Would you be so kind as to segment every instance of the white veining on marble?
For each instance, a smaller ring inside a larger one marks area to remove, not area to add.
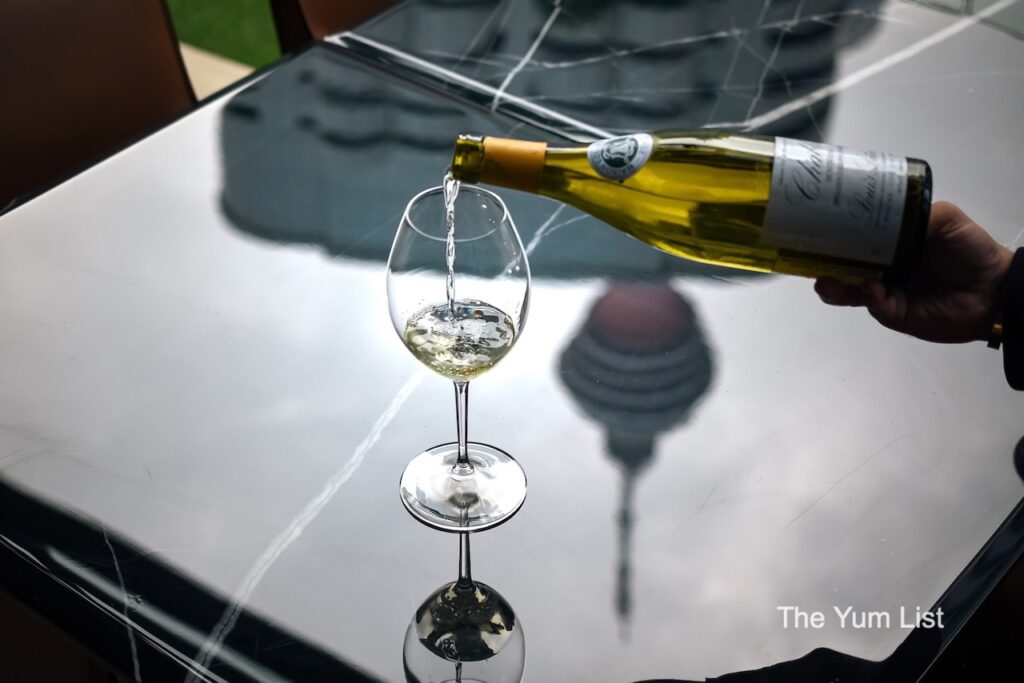
[[[126,585],[115,550],[110,540],[106,529],[102,527],[102,531],[105,543],[109,549],[122,594],[122,602],[124,621],[128,636],[130,647],[133,666],[133,680],[137,681],[141,681],[140,663],[138,653],[138,649],[134,630],[131,625],[131,620],[129,614],[129,596]]]
[[[511,69],[502,82],[495,93],[491,103],[491,112],[496,111],[501,101],[503,95],[515,77],[531,59],[550,30],[560,13],[562,0],[555,0],[553,9],[537,36],[527,51],[519,62]]]
[[[816,506],[833,491],[849,478],[866,466],[882,453],[886,451],[894,445],[904,440],[918,435],[921,431],[914,431],[896,437],[890,440],[837,479],[821,493],[817,496],[784,526],[787,529],[806,515],[810,510]]]
[[[781,29],[778,34],[773,48],[767,61],[764,62],[764,67],[758,81],[757,90],[754,97],[751,102],[746,116],[748,119],[752,117],[753,113],[763,94],[764,86],[766,80],[769,72],[773,69],[784,39],[788,32],[789,28],[788,26]],[[792,20],[794,25],[799,22],[801,13],[805,0],[801,0],[797,6]],[[768,9],[770,5],[770,0],[765,0],[765,4],[762,9],[762,12],[758,20],[757,29],[760,29],[761,20]]]
[[[327,505],[338,491],[353,475],[362,463],[366,455],[379,439],[384,430],[396,415],[404,403],[426,376],[426,370],[420,368],[404,384],[341,469],[329,479],[320,493],[308,502],[285,529],[279,533],[252,566],[244,578],[232,601],[197,654],[195,659],[199,670],[207,670],[213,659],[218,653],[222,644],[233,628],[244,607],[267,572],[281,555],[303,532]],[[199,680],[193,671],[185,680],[189,683]]]
[[[699,43],[713,40],[740,36],[749,32],[744,29],[736,28],[711,32],[662,41],[633,48],[623,48],[610,50],[605,54],[592,56],[573,60],[534,62],[529,65],[531,69],[550,70],[570,68],[589,65],[623,57],[631,56],[661,49]]]
[[[526,124],[525,122],[519,121],[512,126],[505,134],[505,136],[510,138],[514,138],[520,129],[523,128]]]
[[[729,83],[733,77],[740,53],[747,49],[746,45],[749,32],[743,32],[741,36],[736,39],[736,48],[733,53],[728,67],[721,85],[717,90],[717,94],[715,102],[707,118],[707,121],[713,121],[723,98],[723,94],[729,90]],[[762,9],[757,20],[758,26],[762,23],[765,15],[770,5],[770,0],[763,0]],[[734,31],[738,30],[735,21],[735,16],[730,13],[730,22]]]
[[[462,85],[475,91],[484,93],[493,98],[497,91],[494,87],[422,59],[404,51],[352,32],[345,32],[327,37],[325,41],[344,47],[348,47],[346,40],[351,40],[398,59],[406,61],[427,72],[441,77],[447,82]],[[607,130],[589,124],[557,111],[531,102],[524,98],[506,93],[501,94],[503,101],[523,108],[551,120],[565,124],[600,139],[611,137]]]
[[[495,32],[499,32],[507,19],[514,2],[506,2],[502,0],[497,3],[494,9],[485,21],[481,23],[480,28],[469,43],[466,49],[459,58],[455,65],[457,66],[467,59],[479,41],[499,13],[504,9],[504,14],[502,15]]]
[[[489,54],[488,57],[478,57],[458,54],[442,50],[432,49],[427,49],[420,52],[424,57],[439,58],[445,60],[453,60],[453,66],[458,66],[464,64],[495,67],[503,69],[509,67],[515,61],[515,57],[509,58],[504,55],[496,53]]]
[[[590,38],[595,44],[604,46],[606,57],[611,55],[616,51],[613,47],[606,45],[607,37],[602,31],[595,30],[586,19],[585,12],[579,16],[571,11],[563,4],[561,16],[575,22],[574,31]],[[622,75],[628,83],[634,77],[623,65],[620,60],[612,60],[609,65]],[[538,64],[532,60],[527,66],[526,71],[534,71],[530,66]]]
[[[834,95],[892,67],[897,65],[950,38],[1017,3],[1019,0],[1001,0],[971,16],[967,16],[951,24],[945,28],[836,81],[819,88],[803,96],[755,117],[748,117],[745,121],[739,122],[714,124],[723,127],[738,127],[748,130],[755,129],[776,121],[790,114]],[[751,111],[757,103],[756,99],[752,104]]]
[[[683,87],[646,87],[611,90],[602,90],[564,95],[558,94],[542,94],[524,97],[531,102],[542,102],[548,100],[556,100],[563,102],[578,100],[585,100],[598,97],[613,101],[642,103],[649,101],[651,95],[700,93],[706,89],[702,86],[685,86]],[[928,76],[915,76],[911,78],[892,78],[875,80],[872,84],[899,84],[942,83],[955,80],[970,79],[999,78],[1024,75],[1024,69],[995,69],[994,70],[936,74]],[[758,85],[751,83],[715,88],[717,93],[740,94],[756,91]],[[819,77],[811,78],[792,78],[787,80],[787,85],[792,86],[812,81],[824,81]],[[635,132],[634,128],[609,128],[606,132],[614,132],[618,130]],[[707,124],[714,126],[725,126],[734,124]]]
[[[1015,250],[1018,247],[1024,244],[1024,228],[1022,228],[1016,236],[1008,246],[1011,250]]]
[[[537,230],[525,248],[525,253],[529,256],[533,251],[541,240],[548,229],[566,207],[567,205],[560,203],[553,212]]]
[[[543,225],[536,232],[525,249],[527,256],[531,255],[543,239],[557,230],[571,224],[587,218],[587,214],[581,214],[555,224],[554,220],[567,205],[561,204]]]
[[[745,47],[746,52],[763,64],[763,71],[755,87],[756,91],[748,109],[746,116],[750,118],[761,99],[768,73],[773,72],[777,74],[785,87],[788,97],[794,97],[793,86],[795,81],[775,65],[785,34],[789,31],[790,27],[810,21],[816,17],[801,18],[801,14],[805,0],[801,0],[797,8],[793,19],[786,23],[786,27],[781,30],[769,58],[765,59],[755,51]],[[811,105],[806,105],[805,110],[807,118],[817,134],[817,139],[825,139],[825,133]],[[714,126],[714,111],[709,116],[705,127]],[[763,11],[758,20],[758,28],[764,15]],[[766,0],[765,11],[770,5],[770,0]],[[724,87],[719,89],[720,93],[726,91]]]
[[[54,562],[75,576],[78,582],[74,583],[66,581],[56,574],[48,574],[59,584],[79,596],[113,619],[123,619],[122,615],[107,601],[87,590],[87,586],[97,590],[112,600],[119,598],[119,589],[103,575],[75,560],[53,547],[47,547],[47,553]],[[166,634],[170,634],[196,647],[202,645],[204,634],[161,609],[150,604],[142,603],[135,607],[135,611],[143,617],[147,623],[157,626]],[[129,620],[129,625],[142,636],[148,645],[164,654],[185,668],[191,670],[203,681],[226,681],[222,677],[212,672],[197,669],[192,658],[165,640],[160,634],[149,630],[137,621]],[[224,648],[221,659],[253,680],[264,681],[278,681],[282,680],[277,674],[231,648]]]
[[[589,65],[622,57],[628,57],[654,51],[729,38],[739,39],[750,34],[755,30],[776,29],[784,30],[793,28],[797,22],[791,19],[787,19],[761,24],[755,29],[751,29],[736,27],[665,40],[635,47],[610,50],[605,54],[576,59],[560,61],[535,61],[529,63],[527,71],[563,69]],[[847,16],[862,16],[885,20],[895,23],[902,23],[891,17],[872,14],[860,9],[851,9],[809,16],[799,18],[799,22],[807,22],[826,23]]]
[[[5,545],[25,559],[33,563],[41,570],[46,571],[45,565],[29,551],[13,541],[6,536],[0,534],[0,543]]]

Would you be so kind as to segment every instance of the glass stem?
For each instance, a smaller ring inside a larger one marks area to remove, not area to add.
[[[469,533],[464,532],[459,534],[460,549],[459,552],[459,575],[457,584],[462,587],[467,587],[472,585],[471,571],[470,548]]]
[[[457,461],[453,468],[453,474],[460,476],[468,476],[472,474],[474,469],[468,457],[468,381],[455,381],[457,428],[458,446]]]

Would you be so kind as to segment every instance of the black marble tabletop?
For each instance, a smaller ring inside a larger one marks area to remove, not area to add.
[[[390,328],[384,284],[386,254],[406,200],[440,179],[461,132],[582,141],[618,131],[719,127],[801,137],[925,158],[933,165],[936,197],[955,201],[1008,246],[1024,242],[1018,203],[1024,105],[1024,2],[793,0],[680,2],[415,0],[270,68],[235,90],[0,217],[0,587],[139,680],[404,680],[402,646],[413,612],[432,591],[456,575],[457,540],[411,520],[396,495],[401,469],[419,450],[455,437],[451,383],[420,368]],[[530,254],[534,279],[529,323],[508,358],[473,384],[469,434],[517,456],[530,479],[526,504],[510,523],[473,536],[474,574],[506,596],[525,631],[527,681],[744,680],[744,670],[793,681],[795,671],[850,680],[912,680],[923,672],[1023,547],[1022,484],[1012,455],[1024,432],[1024,398],[1005,387],[998,355],[982,345],[932,346],[882,329],[864,311],[824,307],[804,279],[743,274],[671,259],[569,208],[513,191],[503,192]],[[891,614],[890,624],[845,628],[835,609]],[[827,615],[822,628],[785,627],[786,606]],[[904,628],[917,609],[944,609],[943,628]]]

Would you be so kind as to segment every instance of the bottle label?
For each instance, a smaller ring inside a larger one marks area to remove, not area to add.
[[[630,177],[640,170],[650,157],[653,146],[653,137],[648,134],[634,134],[601,140],[590,144],[587,151],[588,160],[592,168],[601,175],[607,178],[615,180],[624,180]]]
[[[905,158],[874,152],[863,152],[842,147],[778,137],[776,141],[771,190],[762,233],[764,241],[776,247],[884,265],[892,264],[900,232],[907,189],[907,162]]]

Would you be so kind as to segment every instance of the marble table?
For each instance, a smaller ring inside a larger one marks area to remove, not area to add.
[[[450,383],[421,369],[395,336],[386,312],[384,265],[401,209],[415,191],[438,183],[459,132],[581,142],[618,131],[718,127],[819,140],[925,158],[935,170],[935,197],[953,200],[1008,246],[1024,243],[1018,202],[1024,106],[1024,1],[724,0],[713,2],[538,0],[414,0],[280,63],[0,218],[0,586],[132,678],[163,680],[403,680],[402,642],[415,608],[456,572],[457,541],[411,520],[397,498],[399,473],[418,450],[455,436]],[[669,258],[569,208],[512,191],[503,192],[528,247],[534,274],[532,309],[522,340],[499,366],[474,383],[469,434],[517,456],[530,479],[526,504],[510,523],[473,536],[474,574],[506,596],[525,630],[527,681],[702,680],[770,667],[779,681],[812,670],[856,681],[915,680],[928,668],[1024,548],[1021,475],[1024,397],[1005,386],[998,354],[983,346],[933,346],[882,329],[864,311],[824,307],[805,279],[739,274]],[[891,623],[845,628],[834,609],[892,614]],[[905,628],[899,614],[943,609],[942,628]],[[785,623],[786,606],[826,615],[821,629]]]

